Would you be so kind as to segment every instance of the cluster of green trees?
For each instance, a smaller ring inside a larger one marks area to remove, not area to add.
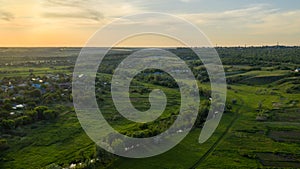
[[[4,77],[0,82],[2,86],[0,97],[0,124],[2,129],[13,129],[20,126],[30,124],[40,120],[50,120],[55,119],[58,115],[58,110],[55,108],[48,108],[53,106],[53,104],[57,105],[58,104],[72,101],[71,90],[62,88],[58,85],[61,83],[65,83],[70,82],[70,77],[63,74],[58,74],[56,79],[50,79],[45,76],[36,76],[33,74],[28,75],[30,76],[24,77]],[[39,88],[32,85],[33,84],[38,84],[41,86]],[[9,87],[9,89],[3,89],[3,85]],[[16,105],[23,105],[17,108]],[[40,79],[38,80],[31,80],[33,79]]]
[[[0,124],[0,128],[2,128],[4,130],[15,129],[15,128],[20,126],[29,124],[33,123],[37,121],[44,120],[53,120],[58,117],[58,111],[48,108],[50,107],[44,106],[39,106],[37,107],[36,107],[32,110],[24,111],[26,112],[19,114],[21,115],[16,115],[16,118],[12,117],[8,119],[1,119]]]
[[[27,48],[29,49],[21,48],[1,48],[1,57],[0,66],[2,66],[6,64],[6,63],[13,64],[8,66],[36,67],[43,67],[48,66],[46,67],[55,66],[60,66],[71,65],[75,63],[81,48],[71,48],[67,49],[55,48]]]
[[[210,107],[210,102],[208,101],[202,101],[200,107],[199,114],[194,125],[192,127],[190,123],[191,119],[188,112],[191,111],[195,111],[193,110],[186,110],[186,114],[184,111],[181,115],[185,122],[179,125],[181,126],[176,126],[171,130],[170,131],[170,126],[174,124],[174,122],[177,118],[178,114],[178,112],[171,113],[168,117],[162,118],[159,119],[152,122],[147,123],[143,123],[137,124],[131,127],[130,130],[127,128],[124,130],[120,129],[119,132],[124,135],[131,137],[138,138],[147,138],[155,136],[166,131],[167,129],[169,134],[174,134],[179,131],[182,130],[182,131],[186,129],[191,127],[196,128],[202,128],[204,123],[206,120]],[[124,150],[125,148],[134,146],[132,142],[126,142],[126,139],[117,135],[113,134],[108,134],[105,141],[109,144],[107,146],[115,150],[125,151]],[[225,109],[226,112],[230,112],[232,108],[229,104]]]
[[[3,151],[9,148],[9,147],[8,143],[6,139],[0,138],[0,151]]]
[[[135,77],[136,80],[149,83],[156,85],[158,85],[170,88],[178,88],[178,86],[175,80],[168,74],[159,70],[151,69],[146,71],[145,71],[139,74]]]
[[[238,47],[234,48],[217,48],[218,53],[222,60],[223,64],[232,65],[240,65],[261,66],[267,67],[272,66],[281,66],[282,64],[283,63],[300,64],[300,47],[291,47],[275,46],[271,46],[269,47],[256,47],[242,48]],[[283,67],[278,67],[284,69],[284,65]]]

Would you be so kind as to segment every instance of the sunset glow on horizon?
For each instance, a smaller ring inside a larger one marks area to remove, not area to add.
[[[17,0],[13,1],[5,0],[0,0],[0,47],[82,47],[93,34],[102,27],[111,22],[123,16],[146,12],[157,12],[168,13],[185,19],[194,24],[204,32],[214,45],[223,46],[243,46],[247,43],[247,46],[276,45],[278,41],[282,45],[300,46],[300,26],[299,17],[300,19],[299,1],[289,0],[283,2],[278,0],[261,2],[257,0],[243,2],[236,0],[229,0],[225,2],[200,0],[190,0],[142,1],[134,0],[129,2],[124,0],[89,0],[85,1],[75,0],[31,0],[25,1]],[[123,42],[121,46],[127,46],[131,47],[140,46],[180,46],[180,43],[171,40],[167,38],[161,39],[148,36],[136,38],[132,41]],[[108,35],[102,38],[109,38],[110,35]]]

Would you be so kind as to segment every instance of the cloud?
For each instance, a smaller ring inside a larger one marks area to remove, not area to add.
[[[90,19],[92,20],[99,21],[102,17],[103,19],[103,15],[102,14],[96,15],[91,15],[88,13],[79,13],[75,14],[63,13],[45,13],[42,15],[46,18],[78,18],[82,19],[82,18],[86,19]]]
[[[14,15],[13,14],[8,12],[2,12],[4,11],[1,12],[0,10],[0,19],[7,21],[10,21],[14,19]]]
[[[64,12],[47,12],[43,13],[43,17],[48,18],[72,18],[85,19],[89,19],[97,21],[99,21],[104,18],[103,14],[99,12],[95,11],[80,11],[72,13]]]
[[[56,5],[58,6],[77,7],[81,6],[84,2],[85,1],[73,0],[63,0],[65,1],[59,0],[46,0],[44,1],[48,4],[45,5],[56,6]]]
[[[258,4],[258,5],[245,8],[230,10],[218,12],[211,13],[207,13],[185,14],[180,15],[187,19],[197,23],[201,25],[214,25],[233,24],[237,24],[231,26],[244,26],[250,23],[259,23],[263,22],[264,17],[275,13],[279,10],[277,9],[269,8],[268,5],[262,4]],[[240,24],[243,23],[243,25]]]
[[[95,0],[87,0],[83,1],[79,0],[44,0],[43,6],[46,10],[42,12],[42,16],[46,18],[62,18],[83,19],[87,19],[96,21],[100,21],[104,20],[108,18],[117,18],[126,15],[142,11],[138,6],[138,2],[133,2],[129,3],[124,0],[101,0],[103,1]]]
[[[197,25],[201,29],[210,37],[218,43],[222,42],[226,42],[228,44],[239,44],[243,43],[252,44],[261,44],[279,41],[288,43],[293,44],[299,43],[295,40],[300,38],[300,24],[299,20],[300,16],[300,10],[282,10],[278,9],[266,4],[256,4],[243,8],[231,10],[227,10],[218,12],[194,13],[190,14],[180,14],[180,16]]]
[[[8,0],[0,0],[0,19],[1,37],[11,32],[10,36],[23,35],[25,40],[27,36],[37,34],[47,36],[52,33],[66,33],[75,34],[82,37],[90,35],[101,26],[111,22],[113,19],[142,12],[164,12],[173,14],[186,19],[195,24],[217,43],[232,44],[249,43],[253,44],[275,42],[277,41],[298,44],[300,36],[300,24],[299,20],[300,16],[300,11],[293,2],[288,1],[286,6],[281,2],[267,2],[271,4],[249,4],[249,2],[240,1],[236,2],[232,1],[227,2],[223,2],[215,0],[206,1],[202,0],[153,0],[149,1],[133,0],[34,0],[29,0],[25,3],[21,0],[10,1]],[[175,29],[179,27],[170,20],[165,20],[162,18],[148,18],[139,23],[132,22],[131,20],[124,20],[119,24],[127,24],[129,29],[133,29],[136,25],[141,24],[152,26],[161,25],[168,25],[171,29]],[[22,38],[13,38],[17,41]]]
[[[293,33],[300,32],[300,24],[299,20],[300,16],[300,10],[292,11],[282,11],[276,8],[272,8],[268,5],[264,4],[257,4],[246,8],[210,13],[186,14],[182,14],[181,16],[191,21],[201,27],[207,28],[228,30],[232,33],[237,33],[233,30],[238,30],[242,31],[247,34],[256,34]]]
[[[179,0],[182,2],[188,3],[189,2],[193,0]]]
[[[88,6],[88,1],[70,0],[63,0],[65,1],[57,0],[46,0],[44,3],[44,7],[48,7],[45,9],[51,9],[44,12],[43,12],[42,16],[46,18],[63,18],[84,19],[88,19],[96,21],[99,21],[104,18],[104,17],[103,13],[102,13],[97,10],[93,9]]]
[[[296,10],[294,11],[288,11],[275,13],[271,15],[268,15],[263,18],[261,23],[249,25],[249,28],[251,28],[253,33],[258,35],[261,34],[268,35],[272,34],[274,35],[278,34],[283,35],[298,35],[299,38],[300,32],[300,24],[299,20],[300,16],[300,10]]]

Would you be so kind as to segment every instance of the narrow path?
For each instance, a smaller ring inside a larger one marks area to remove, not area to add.
[[[244,101],[243,100],[239,98],[241,102],[241,104],[237,110],[237,113],[236,111],[235,116],[231,122],[227,127],[226,129],[214,144],[208,149],[204,155],[200,157],[200,158],[194,165],[189,168],[190,169],[194,169],[200,165],[215,149],[221,141],[230,130],[231,129],[233,125],[239,117],[240,115],[240,110],[242,106],[244,103]]]

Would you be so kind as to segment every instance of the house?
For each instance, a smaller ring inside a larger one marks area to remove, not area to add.
[[[18,87],[26,87],[28,85],[25,83],[21,83],[23,84],[19,84]]]
[[[71,83],[61,83],[57,85],[60,87],[58,88],[66,89],[70,89],[72,85]]]
[[[171,70],[172,73],[186,73],[190,71],[186,69],[174,69],[176,70]]]
[[[17,110],[19,107],[21,109],[25,107],[25,105],[21,104],[20,104],[16,105]]]
[[[154,75],[160,75],[164,73],[161,72],[154,72]]]
[[[78,75],[79,78],[81,78],[85,75],[83,74]]]
[[[1,88],[3,91],[7,91],[8,87],[9,86],[3,85],[2,84]]]
[[[47,76],[46,74],[47,79],[51,79],[56,81],[59,80],[59,75],[48,74]]]
[[[182,133],[184,131],[180,129],[180,130],[177,131],[177,133]]]
[[[21,109],[22,109],[26,106],[23,104],[19,104],[14,106],[11,108],[14,110]]]
[[[300,68],[298,68],[294,70],[296,71],[294,72],[299,73],[300,72]]]
[[[38,89],[41,89],[41,84],[32,84],[32,87],[34,87]]]
[[[2,85],[1,88],[4,89],[5,87],[5,91],[6,93],[8,89],[14,89],[14,84],[13,86],[11,82],[10,81],[8,86]]]

